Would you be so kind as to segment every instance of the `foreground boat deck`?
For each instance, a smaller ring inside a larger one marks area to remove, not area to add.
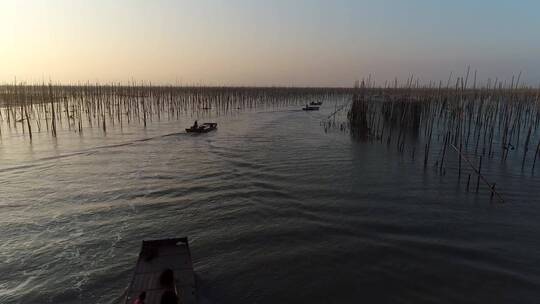
[[[146,297],[145,304],[149,304],[160,303],[161,297],[165,289],[161,286],[159,281],[161,273],[166,269],[170,269],[174,271],[175,286],[181,303],[189,304],[193,303],[197,303],[195,279],[189,246],[187,238],[176,238],[172,239],[143,241],[141,250],[132,280],[127,292],[125,303],[129,304],[133,303],[140,293],[146,291]]]

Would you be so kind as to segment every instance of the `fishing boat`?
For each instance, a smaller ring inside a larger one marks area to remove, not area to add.
[[[132,304],[144,291],[145,295],[144,304],[159,304],[164,293],[169,293],[174,292],[178,298],[180,303],[190,304],[197,303],[196,284],[189,245],[187,237],[178,238],[143,241],[139,256],[131,282],[126,293],[125,304]],[[167,286],[163,286],[163,274],[166,272],[172,273],[172,278],[171,285]]]
[[[321,106],[322,104],[322,102],[320,101],[318,102],[311,102],[310,105],[315,106]]]
[[[217,123],[203,123],[203,124],[196,126],[198,127],[193,126],[189,128],[186,128],[186,132],[191,133],[206,133],[217,129]]]
[[[306,105],[303,109],[302,107],[302,110],[307,111],[318,111],[319,109],[319,107],[317,106],[310,106]]]

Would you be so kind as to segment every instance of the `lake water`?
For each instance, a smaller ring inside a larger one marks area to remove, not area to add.
[[[540,299],[540,179],[521,169],[519,161],[487,163],[482,171],[496,183],[507,201],[504,205],[493,202],[484,186],[479,193],[467,192],[463,183],[458,184],[455,169],[456,155],[450,155],[448,173],[443,177],[430,168],[424,169],[423,158],[404,156],[385,144],[358,142],[339,130],[326,133],[320,122],[336,107],[328,100],[319,112],[304,112],[293,106],[276,109],[263,109],[212,118],[220,124],[216,132],[199,135],[188,135],[182,131],[192,120],[152,122],[144,129],[138,125],[118,131],[112,127],[106,136],[88,129],[83,136],[68,131],[60,132],[56,141],[47,134],[35,133],[33,143],[23,134],[4,132],[0,147],[0,303],[117,303],[129,283],[142,239],[189,236],[201,303],[532,303]]]

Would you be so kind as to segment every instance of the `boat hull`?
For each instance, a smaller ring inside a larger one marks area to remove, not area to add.
[[[187,237],[179,238],[143,241],[141,249],[132,280],[126,293],[125,304],[132,304],[141,292],[146,292],[146,297],[145,304],[159,304],[162,296],[165,291],[173,289],[182,303],[197,303],[196,282],[191,258],[191,254]],[[159,284],[161,274],[165,269],[169,269],[173,271],[174,277],[174,286],[164,287]]]
[[[195,128],[193,127],[185,129],[187,133],[207,133],[211,131],[213,131],[217,129],[217,123],[205,123]]]

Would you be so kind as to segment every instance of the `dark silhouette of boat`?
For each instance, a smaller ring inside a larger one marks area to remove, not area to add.
[[[191,133],[206,133],[217,129],[217,123],[203,123],[203,124],[196,126],[198,127],[193,126],[189,128],[186,128],[186,132]]]
[[[321,106],[322,104],[322,102],[320,101],[318,102],[311,102],[310,105],[315,106]]]
[[[147,304],[159,304],[164,293],[174,293],[179,300],[179,303],[197,303],[196,283],[188,240],[187,237],[178,238],[143,241],[141,249],[132,279],[125,295],[125,304],[131,304],[144,292],[146,297],[144,303]],[[164,280],[165,275],[168,280]]]
[[[319,109],[319,107],[317,106],[310,106],[306,105],[303,109],[302,107],[302,110],[307,111],[318,111]]]

